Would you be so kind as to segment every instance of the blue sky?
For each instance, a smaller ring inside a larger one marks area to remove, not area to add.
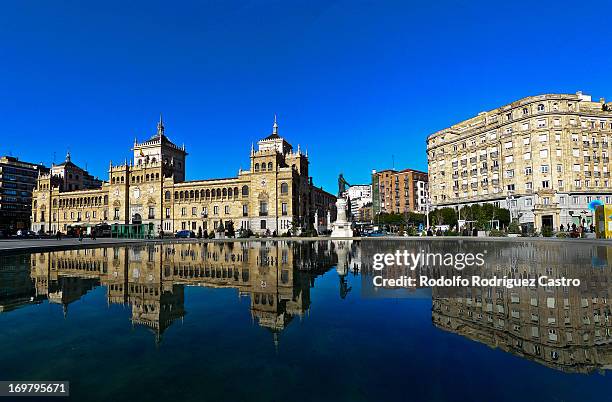
[[[247,168],[250,144],[270,133],[274,112],[279,116],[279,131],[290,143],[308,148],[314,182],[335,193],[337,173],[343,172],[350,183],[369,182],[371,170],[394,167],[426,169],[425,136],[478,113],[529,95],[554,92],[571,93],[581,90],[597,99],[612,96],[612,35],[609,29],[612,2],[525,1],[501,2],[315,1],[288,1],[109,2],[48,1],[4,2],[0,14],[0,154],[11,154],[28,161],[61,162],[68,147],[76,163],[87,166],[92,173],[106,179],[109,159],[118,162],[127,158],[135,136],[142,140],[153,134],[159,113],[163,111],[167,135],[178,144],[186,143],[188,154],[187,179],[235,176],[239,167]]]

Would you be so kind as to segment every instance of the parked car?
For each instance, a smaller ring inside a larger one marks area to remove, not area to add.
[[[382,237],[387,235],[387,233],[385,231],[381,230],[376,230],[367,234],[367,237]]]
[[[175,238],[195,238],[195,233],[189,230],[181,230],[177,232],[176,231]]]

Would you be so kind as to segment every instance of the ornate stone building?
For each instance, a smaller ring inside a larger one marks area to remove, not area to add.
[[[67,186],[65,176],[61,177],[52,170],[51,174],[40,175],[33,197],[34,201],[32,213],[33,231],[66,231],[69,225],[92,226],[102,223],[115,224],[145,224],[153,232],[175,232],[179,230],[212,231],[222,222],[232,221],[236,230],[240,228],[250,229],[257,233],[273,232],[284,233],[293,227],[306,227],[317,219],[319,228],[326,225],[327,212],[334,206],[335,197],[314,185],[309,173],[308,155],[301,150],[299,144],[296,150],[278,134],[278,126],[275,118],[272,133],[258,142],[258,150],[251,146],[249,170],[239,170],[238,177],[189,181],[185,181],[186,153],[184,145],[179,147],[167,138],[161,117],[155,135],[143,142],[133,141],[133,160],[119,165],[109,164],[109,179],[92,190],[83,184],[71,183]]]
[[[612,104],[602,99],[598,102],[592,101],[590,95],[578,94],[550,94],[528,97],[477,116],[430,135],[427,140],[427,146],[431,201],[434,207],[457,207],[468,204],[490,202],[509,209],[512,216],[524,226],[532,226],[539,230],[544,226],[555,227],[584,223],[588,226],[592,221],[592,215],[587,205],[596,198],[606,203],[612,203],[612,189],[610,179],[610,139],[612,135]]]

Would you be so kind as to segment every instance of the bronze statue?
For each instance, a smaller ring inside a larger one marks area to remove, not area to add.
[[[338,179],[338,198],[341,198],[346,191],[348,186],[349,188],[350,186],[350,185],[344,178],[342,173],[340,173]]]

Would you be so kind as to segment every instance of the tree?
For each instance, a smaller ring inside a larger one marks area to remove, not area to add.
[[[235,235],[234,224],[232,220],[226,222],[226,235],[229,237],[234,237]]]
[[[457,225],[457,214],[454,208],[447,207],[443,208],[440,208],[430,212],[430,223],[433,225],[446,225],[453,226]]]

